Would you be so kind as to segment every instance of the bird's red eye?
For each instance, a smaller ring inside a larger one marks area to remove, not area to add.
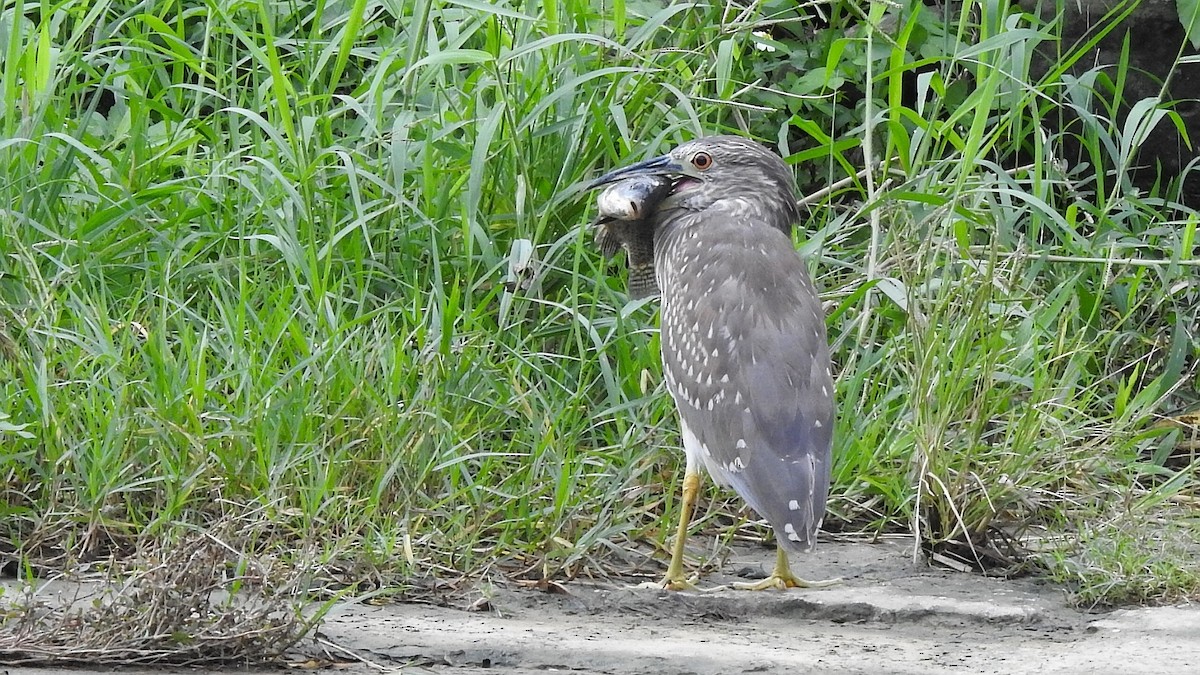
[[[702,152],[698,152],[692,157],[691,162],[696,169],[703,171],[711,167],[713,163],[713,159],[708,153]]]

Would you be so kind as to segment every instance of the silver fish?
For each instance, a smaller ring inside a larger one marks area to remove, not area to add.
[[[628,292],[632,298],[642,298],[659,294],[654,267],[653,224],[650,219],[656,207],[670,192],[673,182],[667,178],[654,176],[640,176],[610,184],[597,198],[599,216],[595,223],[595,241],[605,258],[612,258],[622,247],[626,252],[629,273]]]

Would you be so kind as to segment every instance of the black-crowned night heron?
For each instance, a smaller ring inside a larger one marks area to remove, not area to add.
[[[686,463],[680,524],[663,586],[671,588],[691,588],[683,569],[684,542],[700,484],[699,467],[703,465],[717,483],[730,486],[773,526],[778,544],[777,564],[770,578],[744,588],[811,586],[829,582],[807,582],[790,573],[787,554],[812,550],[824,514],[829,484],[834,410],[831,365],[822,308],[805,263],[795,249],[790,234],[799,217],[792,174],[780,157],[755,142],[731,135],[691,140],[665,155],[610,172],[588,185],[593,188],[636,179],[653,187],[667,178],[671,188],[661,195],[650,191],[640,219],[618,233],[628,240],[652,233],[654,272],[661,295],[661,351],[665,381],[678,409]]]

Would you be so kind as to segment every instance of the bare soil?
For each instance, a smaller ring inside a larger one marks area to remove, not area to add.
[[[382,668],[405,666],[404,673],[521,673],[569,672],[606,674],[853,673],[1200,673],[1200,607],[1138,609],[1093,615],[1069,608],[1063,589],[1032,579],[1004,580],[941,570],[912,561],[910,542],[895,540],[877,544],[826,544],[793,567],[813,579],[843,576],[842,584],[823,589],[751,592],[682,593],[638,588],[630,584],[565,583],[566,594],[504,587],[480,594],[476,611],[415,605],[339,608],[326,620],[321,637]],[[735,572],[768,568],[774,557],[771,549],[739,549],[720,574],[708,576],[701,583],[714,586],[736,580]]]
[[[843,576],[843,582],[830,588],[785,591],[690,593],[638,588],[631,583],[565,583],[559,593],[512,586],[482,589],[461,608],[411,604],[373,606],[357,603],[336,607],[293,665],[314,668],[337,661],[327,672],[433,674],[503,673],[525,675],[553,672],[684,675],[747,673],[1183,673],[1200,672],[1200,607],[1136,608],[1103,614],[1085,613],[1069,607],[1062,589],[1031,579],[1004,580],[935,569],[912,561],[910,544],[895,540],[877,544],[823,543],[813,555],[795,561],[794,569],[813,579]],[[766,548],[738,550],[721,572],[700,581],[713,586],[738,579],[733,575],[746,569],[761,570],[773,562],[773,552]],[[23,675],[45,671],[0,666],[0,675]],[[77,669],[53,671],[62,674],[103,672]]]

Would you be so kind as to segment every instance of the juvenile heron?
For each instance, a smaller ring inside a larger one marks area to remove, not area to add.
[[[688,142],[661,156],[610,172],[591,183],[589,188],[649,177],[670,179],[671,191],[645,208],[645,225],[652,228],[654,273],[661,296],[661,351],[665,381],[678,409],[686,462],[680,523],[663,587],[678,589],[692,587],[683,570],[684,541],[701,482],[697,467],[703,466],[718,484],[730,486],[758,513],[771,523],[778,543],[777,562],[771,577],[743,588],[814,586],[829,582],[807,582],[790,572],[787,553],[811,551],[824,514],[829,485],[834,412],[831,364],[822,309],[806,266],[789,236],[799,217],[791,171],[778,156],[757,143],[735,136],[714,136]]]

